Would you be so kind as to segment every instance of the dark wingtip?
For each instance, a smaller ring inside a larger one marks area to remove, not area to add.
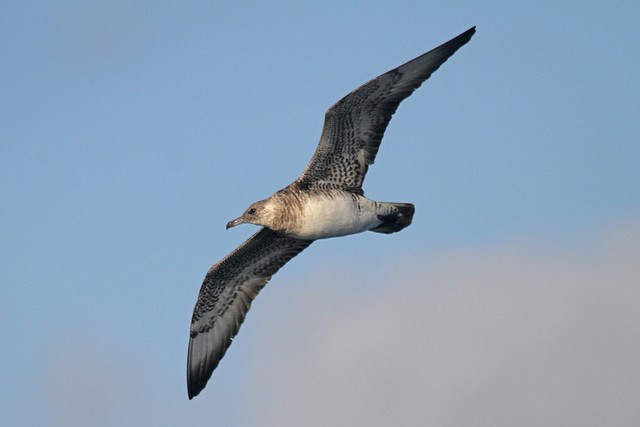
[[[204,377],[206,378],[203,382],[202,370],[202,366],[194,360],[194,353],[196,352],[194,348],[196,335],[190,337],[187,359],[187,388],[189,400],[191,400],[203,390],[210,376],[210,374]]]
[[[188,376],[187,386],[188,396],[189,400],[191,400],[199,394],[204,388],[206,384],[206,380],[203,384],[202,381],[193,381],[191,377],[193,376],[189,375]]]
[[[189,371],[187,374],[187,385],[188,397],[190,401],[202,391],[203,387],[196,385],[196,381],[194,381],[194,375]]]
[[[191,400],[195,397],[203,390],[205,385],[206,385],[206,380],[203,384],[201,381],[192,381],[192,375],[188,374],[187,386],[188,396],[189,400]]]
[[[476,31],[476,26],[474,26],[462,33],[453,39],[452,41],[455,40],[460,41],[465,40],[461,43],[463,44],[467,43],[475,33]]]

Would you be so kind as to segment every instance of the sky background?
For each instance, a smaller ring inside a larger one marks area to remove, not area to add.
[[[7,1],[0,6],[0,368],[0,423],[9,426],[323,426],[327,425],[550,426],[640,425],[640,405],[640,96],[639,1],[439,2],[321,2],[243,2]],[[300,174],[316,147],[326,108],[366,81],[439,45],[476,24],[478,33],[399,108],[364,184],[366,195],[378,200],[416,203],[413,226],[393,236],[371,233],[317,242],[279,272],[256,300],[240,332],[202,394],[189,402],[186,391],[186,357],[191,313],[206,270],[257,230],[253,226],[223,229],[251,203],[287,185]]]

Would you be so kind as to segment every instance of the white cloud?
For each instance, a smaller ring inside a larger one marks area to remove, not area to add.
[[[262,425],[382,425],[494,426],[639,425],[640,363],[640,226],[629,223],[587,248],[569,250],[541,245],[534,247],[511,245],[489,251],[469,251],[440,257],[405,260],[389,275],[370,285],[374,292],[356,296],[338,273],[329,281],[320,273],[308,293],[283,302],[290,306],[270,307],[254,349],[256,355],[254,423]]]

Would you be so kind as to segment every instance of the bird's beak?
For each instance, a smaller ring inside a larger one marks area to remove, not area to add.
[[[226,227],[227,231],[228,229],[236,226],[245,222],[243,218],[241,217],[239,217],[227,223]]]

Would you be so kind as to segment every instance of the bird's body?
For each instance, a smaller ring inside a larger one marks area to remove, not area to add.
[[[404,225],[396,231],[410,224],[413,213],[413,205],[378,202],[369,199],[363,195],[339,189],[315,189],[305,190],[295,183],[263,200],[252,204],[243,215],[227,224],[229,228],[242,223],[251,223],[265,227],[289,237],[310,241],[354,234],[369,230],[378,231],[377,228],[385,224],[396,223]]]
[[[303,205],[301,220],[295,232],[290,235],[298,239],[314,240],[348,235],[363,232],[375,227],[382,222],[378,217],[376,212],[380,210],[378,204],[363,196],[339,190],[333,191],[320,190],[317,196],[305,197],[306,201]]]
[[[406,98],[452,55],[475,34],[475,27],[436,48],[368,82],[341,99],[327,111],[319,144],[308,166],[296,181],[266,199],[254,203],[239,217],[229,222],[227,229],[246,222],[264,227],[209,270],[202,285],[192,317],[188,357],[187,377],[189,398],[193,398],[202,390],[237,333],[253,300],[268,281],[282,266],[316,240],[370,231],[389,234],[399,231],[411,224],[415,207],[409,203],[390,203],[373,201],[364,196],[362,185],[369,166],[373,164],[386,127],[401,101]]]
[[[396,217],[401,218],[397,208],[392,204],[373,201],[364,196],[342,191],[325,192],[317,197],[309,198],[303,209],[303,219],[297,232],[290,236],[302,239],[313,240],[349,235],[371,230],[374,230],[385,222],[385,218]],[[405,226],[409,225],[413,212],[410,213]]]

